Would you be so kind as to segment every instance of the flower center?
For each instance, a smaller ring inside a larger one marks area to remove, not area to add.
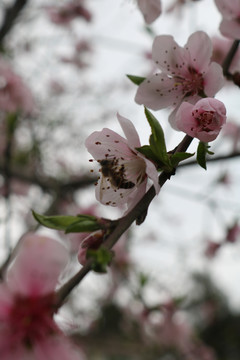
[[[52,333],[57,331],[57,327],[53,320],[53,296],[38,298],[24,297],[17,297],[15,302],[15,306],[13,307],[9,317],[9,321],[11,325],[12,333],[12,342],[18,341],[22,341],[26,347],[31,348],[33,345],[35,340],[38,340]]]
[[[201,113],[198,112],[198,110],[196,110],[192,112],[192,116],[196,119],[199,125],[197,126],[201,129],[200,130],[208,132],[212,130],[213,130],[214,125],[213,122],[215,118],[214,115],[214,111],[205,111]]]
[[[110,183],[115,187],[119,189],[121,188],[124,189],[129,189],[134,187],[135,183],[131,181],[128,180],[126,176],[126,171],[124,163],[122,161],[121,163],[119,159],[114,158],[113,160],[108,159],[102,160],[100,162],[102,175],[105,177],[109,179]]]
[[[190,67],[188,67],[188,77],[184,78],[180,76],[175,76],[174,78],[180,82],[175,84],[175,86],[181,86],[183,95],[187,97],[189,96],[193,96],[197,94],[201,96],[204,94],[204,83],[202,74],[197,72],[194,68]]]

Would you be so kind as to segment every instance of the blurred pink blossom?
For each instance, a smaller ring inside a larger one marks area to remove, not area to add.
[[[236,123],[232,121],[228,121],[225,125],[223,129],[222,135],[231,139],[232,143],[232,151],[235,152],[237,151],[238,145],[240,141],[240,126]]]
[[[204,31],[199,31],[194,33],[190,36],[186,45],[182,48],[176,43],[171,35],[161,35],[156,37],[153,43],[152,55],[153,59],[157,66],[161,71],[154,74],[146,78],[140,85],[136,94],[135,101],[139,104],[143,104],[151,109],[157,110],[172,106],[175,110],[169,117],[170,122],[174,119],[176,110],[179,107],[182,101],[187,101],[191,103],[196,103],[201,97],[205,96],[212,97],[219,91],[223,84],[223,77],[221,65],[211,61],[212,51],[212,44],[210,39]]]
[[[32,95],[29,89],[25,85],[20,77],[14,73],[7,63],[2,59],[0,59],[0,111],[12,112],[21,111],[28,114],[32,113],[34,110],[34,103]]]
[[[219,250],[221,247],[222,245],[223,244],[218,242],[212,241],[209,240],[207,243],[207,246],[205,250],[205,255],[209,258],[213,258]]]
[[[92,18],[92,15],[89,10],[85,7],[84,2],[86,0],[73,0],[61,6],[47,6],[46,9],[50,18],[52,22],[58,25],[65,25],[63,26],[69,25],[70,22],[75,19],[79,17],[83,18],[87,21],[90,22]]]
[[[226,57],[232,45],[232,40],[226,38],[214,36],[212,39],[213,49],[211,60],[218,63],[218,64],[222,65],[224,60]],[[240,71],[240,50],[239,47],[233,59],[229,68],[229,72],[232,73],[239,71]]]
[[[146,191],[148,177],[153,181],[157,194],[160,189],[158,182],[158,175],[154,164],[135,149],[141,146],[138,134],[134,126],[131,121],[123,117],[118,114],[118,119],[125,135],[126,139],[109,129],[105,128],[101,131],[97,131],[91,134],[86,140],[85,144],[88,150],[99,163],[101,166],[100,173],[100,177],[96,185],[96,199],[105,205],[116,206],[120,206],[124,204],[128,204],[128,209],[134,206],[140,199]]]
[[[157,19],[160,15],[162,11],[161,0],[137,0],[139,9],[141,11],[145,21],[148,25],[150,24]]]
[[[223,18],[220,24],[220,32],[225,36],[232,39],[239,39],[240,37],[240,21],[239,23],[240,15],[240,2],[237,0],[215,0],[216,5],[221,14]]]
[[[173,127],[193,137],[195,137],[204,142],[209,142],[215,140],[226,121],[226,111],[225,107],[223,103],[213,98],[205,98],[198,101],[195,105],[185,102],[182,103],[177,111],[175,123],[172,123]]]
[[[235,223],[230,227],[227,230],[226,238],[226,242],[235,243],[240,236],[240,227],[238,223],[237,222]]]
[[[7,272],[5,281],[0,286],[0,356],[1,360],[20,360],[24,359],[45,360],[70,360],[79,360],[83,359],[81,353],[76,351],[74,347],[60,330],[53,319],[53,315],[55,311],[55,302],[54,291],[57,284],[58,278],[68,259],[67,251],[60,243],[52,239],[32,234],[27,236],[21,241],[17,256]]]

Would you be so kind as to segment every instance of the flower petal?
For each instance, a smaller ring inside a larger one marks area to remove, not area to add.
[[[156,194],[158,194],[160,190],[160,187],[158,179],[158,173],[155,166],[150,160],[146,159],[145,158],[146,168],[146,173],[148,176],[153,182],[153,184],[155,188]]]
[[[212,45],[211,41],[209,37],[205,32],[201,31],[197,31],[190,36],[187,43],[184,48],[188,50],[189,56],[189,65],[200,72],[201,72],[205,71],[208,67],[212,53]]]
[[[105,205],[116,206],[120,206],[126,204],[130,194],[136,192],[136,186],[133,188],[126,189],[120,188],[118,188],[112,185],[110,181],[103,176],[101,174],[97,184],[95,190],[96,199],[101,203]]]
[[[209,68],[204,77],[204,90],[205,94],[209,97],[213,97],[222,87],[224,83],[224,80],[222,68],[218,63],[212,62],[209,67]]]
[[[131,150],[127,144],[127,140],[115,132],[109,129],[105,128],[101,131],[94,132],[86,139],[85,144],[88,150],[96,160],[102,160],[107,158],[107,157],[111,158],[115,157],[117,152],[119,157],[124,156],[132,156]]]
[[[158,73],[143,81],[140,85],[138,89],[135,97],[135,101],[139,104],[143,104],[149,108],[153,110],[159,110],[165,108],[169,106],[175,106],[182,97],[182,93],[181,88],[182,87],[176,86],[176,82],[174,79],[160,73]]]
[[[50,238],[33,234],[29,234],[23,238],[19,248],[19,251],[14,261],[7,274],[8,287],[15,293],[34,296],[44,295],[54,291],[59,276],[66,264],[68,259],[67,250],[58,242]]]
[[[140,147],[141,145],[140,141],[139,136],[132,122],[128,119],[124,117],[119,114],[117,114],[117,117],[119,122],[126,137],[127,138],[129,147],[133,148]]]
[[[144,17],[145,22],[148,24],[150,24],[160,16],[161,12],[161,4],[160,0],[138,0],[138,6],[142,13]]]
[[[155,38],[153,43],[152,52],[152,57],[158,68],[164,72],[175,75],[182,75],[182,69],[186,63],[186,51],[176,43],[173,37],[169,35],[160,35]]]
[[[240,28],[239,19],[237,18],[235,19],[223,19],[221,23],[219,28],[221,33],[225,36],[232,39],[240,39]],[[239,10],[240,12],[240,9]]]
[[[68,338],[60,334],[55,336],[49,336],[44,338],[40,341],[35,343],[33,349],[33,355],[31,359],[38,360],[67,360],[71,359],[72,360],[86,360],[86,359],[82,352],[80,348],[78,348],[69,341]]]

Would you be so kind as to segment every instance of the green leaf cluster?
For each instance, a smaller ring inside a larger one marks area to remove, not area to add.
[[[152,132],[149,139],[149,145],[145,145],[136,149],[148,158],[155,162],[157,164],[158,170],[162,170],[171,173],[180,162],[194,155],[189,153],[179,152],[171,154],[167,152],[164,134],[163,130],[160,124],[153,114],[145,107],[145,114],[151,128]]]
[[[101,229],[101,225],[98,220],[95,216],[87,215],[67,216],[61,215],[51,216],[47,216],[41,215],[33,211],[32,213],[37,222],[46,227],[52,229],[65,231],[65,233],[82,232],[90,232],[95,231]]]
[[[96,250],[90,249],[87,250],[87,254],[86,255],[88,260],[89,258],[93,260],[92,264],[92,268],[95,272],[102,273],[106,273],[107,271],[107,267],[110,263],[113,257],[113,252],[103,247],[100,247],[100,248]]]

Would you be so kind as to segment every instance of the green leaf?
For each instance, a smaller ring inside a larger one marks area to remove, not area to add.
[[[140,85],[145,79],[145,77],[136,76],[132,75],[127,75],[129,74],[125,75],[136,85]]]
[[[197,161],[200,166],[206,170],[207,169],[206,164],[207,145],[206,143],[200,141],[197,149]]]
[[[148,121],[152,131],[152,133],[149,140],[150,144],[150,147],[153,153],[160,162],[164,164],[167,168],[166,170],[171,168],[171,164],[167,153],[164,134],[163,130],[160,124],[153,114],[146,108],[145,107],[145,111],[146,117]]]
[[[95,221],[91,220],[81,220],[71,224],[65,229],[65,233],[85,232],[90,232],[95,231],[101,229],[101,228],[100,224]]]
[[[78,232],[91,232],[91,231],[99,229],[101,227],[97,220],[98,220],[96,217],[88,215],[67,216],[61,215],[51,216],[47,216],[41,215],[33,211],[32,212],[32,213],[34,217],[40,224],[44,226],[52,229],[65,231],[70,232],[76,232],[76,224],[78,224],[78,229],[80,229],[80,223],[82,223],[82,230],[78,230]],[[72,226],[75,231],[70,231]]]
[[[177,166],[180,162],[193,156],[195,154],[193,153],[186,153],[182,152],[179,152],[172,154],[170,157],[171,164],[173,168]]]
[[[113,252],[105,248],[101,247],[100,248],[96,250],[90,249],[87,250],[87,255],[86,253],[87,258],[89,258],[93,259],[92,268],[95,272],[104,273],[108,272],[107,271],[107,267],[110,263],[113,257]]]

